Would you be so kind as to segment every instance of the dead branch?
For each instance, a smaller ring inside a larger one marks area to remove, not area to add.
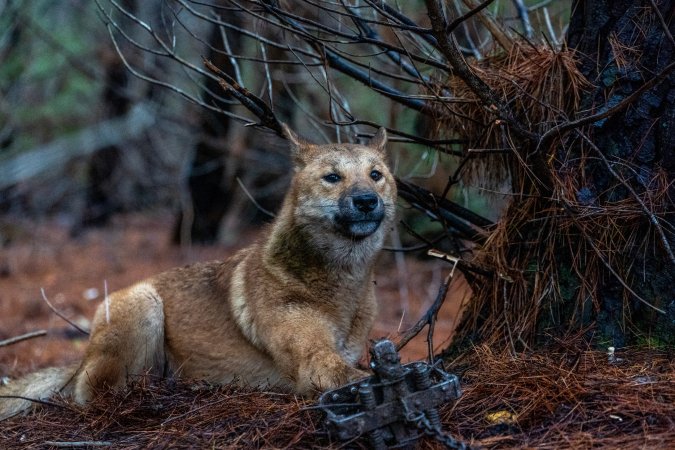
[[[0,190],[41,175],[48,171],[55,171],[65,166],[74,159],[92,154],[99,150],[109,146],[118,145],[124,142],[138,137],[154,123],[156,118],[155,114],[150,108],[148,104],[140,103],[135,106],[127,115],[95,124],[66,137],[60,138],[52,142],[9,158],[0,159]]]
[[[507,52],[510,52],[513,46],[513,40],[503,28],[497,22],[489,12],[484,11],[481,4],[477,4],[474,0],[463,0],[464,4],[472,10],[480,9],[478,12],[478,17],[481,22],[492,35],[497,43]]]
[[[247,89],[239,84],[205,58],[204,62],[205,66],[216,73],[221,76],[218,81],[222,88],[236,98],[243,106],[260,119],[260,123],[256,124],[248,121],[247,125],[254,125],[268,128],[276,132],[280,137],[284,136],[281,123],[272,109],[259,97],[253,94]],[[229,81],[222,77],[230,78]]]
[[[468,12],[452,21],[446,28],[446,33],[450,34],[459,26],[464,23],[470,18],[479,13],[490,5],[495,1],[493,0],[486,0],[480,4],[470,8]]]
[[[33,403],[56,408],[63,409],[68,409],[62,405],[57,403],[39,399],[22,396],[14,395],[0,395],[0,399],[15,399],[28,401]]]
[[[24,334],[3,340],[0,341],[0,347],[8,346],[22,341],[27,340],[34,338],[43,336],[47,334],[47,330],[38,330],[30,332]]]
[[[497,117],[506,122],[515,132],[533,142],[537,141],[537,135],[526,129],[519,123],[507,105],[503,103],[494,91],[471,69],[462,56],[456,45],[445,32],[446,26],[444,17],[436,0],[425,0],[429,18],[431,22],[433,33],[438,43],[440,50],[458,77],[463,80],[470,89],[484,102],[484,106],[495,113]]]
[[[397,184],[399,196],[406,200],[414,207],[442,219],[457,232],[461,238],[470,240],[477,243],[482,243],[488,234],[486,228],[493,226],[492,222],[477,214],[445,198],[437,196],[425,189],[406,182],[397,178]]]
[[[299,22],[299,17],[275,7],[267,1],[262,1],[269,11],[291,27],[291,29],[300,32],[300,36],[311,44],[325,60],[329,66],[360,82],[388,98],[425,114],[431,114],[431,109],[427,102],[412,98],[405,93],[399,91],[377,79],[373,78],[369,72],[362,69],[351,62],[347,58],[328,46],[326,42],[313,37],[311,33]],[[360,36],[354,38],[359,42],[373,44],[400,55],[403,50],[377,39]],[[351,38],[352,36],[331,29],[330,31],[336,35]],[[431,64],[431,60],[419,58],[424,63]]]
[[[396,349],[399,350],[404,347],[407,343],[420,333],[425,326],[429,325],[431,330],[436,319],[438,312],[443,304],[447,295],[448,289],[454,273],[454,265],[452,270],[446,277],[444,281],[440,286],[434,303],[430,306],[422,317],[409,329],[405,332],[396,345]],[[433,359],[433,349],[429,354],[429,358]]]
[[[114,445],[109,441],[45,441],[43,445],[47,446],[60,448],[64,448],[97,447],[106,447]]]
[[[50,302],[47,297],[45,293],[44,288],[41,288],[41,294],[43,299],[50,309],[59,317],[65,321],[83,334],[89,336],[89,331],[85,330],[69,319],[54,307]]]
[[[542,135],[536,148],[535,153],[547,148],[554,138],[561,136],[566,132],[610,117],[622,111],[633,103],[645,92],[658,84],[666,78],[675,67],[675,61],[669,64],[660,72],[645,82],[628,96],[617,104],[598,113],[583,117],[572,121],[568,121],[555,126]]]

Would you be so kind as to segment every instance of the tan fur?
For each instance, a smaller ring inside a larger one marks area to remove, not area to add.
[[[354,367],[363,349],[376,312],[372,275],[374,260],[394,219],[395,183],[383,157],[386,134],[382,129],[368,146],[349,144],[314,145],[303,141],[286,128],[295,164],[295,175],[278,216],[261,239],[222,262],[203,263],[172,270],[110,295],[108,312],[103,303],[95,314],[90,342],[81,365],[76,369],[48,369],[0,388],[0,395],[26,396],[43,398],[57,391],[73,396],[77,402],[85,403],[99,387],[123,387],[129,375],[152,373],[159,375],[201,379],[216,383],[236,382],[247,385],[281,389],[307,395],[343,384],[365,374]],[[340,232],[335,222],[343,197],[351,192],[375,192],[384,207],[384,217],[375,232],[365,236]],[[0,398],[0,418],[8,417],[26,408],[30,403]],[[325,176],[330,173],[340,174],[340,182],[327,182]],[[378,180],[373,179],[373,169],[384,175]]]

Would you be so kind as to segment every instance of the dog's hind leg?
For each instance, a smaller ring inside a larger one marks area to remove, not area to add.
[[[116,388],[125,385],[129,376],[151,373],[162,375],[165,365],[164,320],[163,301],[151,284],[141,283],[127,289],[113,293],[98,309],[95,316],[90,341],[81,365],[75,377],[74,397],[77,402],[83,403],[90,399],[95,390],[106,387]]]

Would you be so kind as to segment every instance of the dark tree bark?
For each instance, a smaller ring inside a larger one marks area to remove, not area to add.
[[[91,156],[87,169],[87,183],[85,193],[85,203],[80,225],[73,228],[72,233],[76,234],[81,231],[81,227],[102,226],[106,224],[114,214],[123,210],[124,206],[122,201],[116,193],[119,189],[120,178],[123,171],[122,167],[122,149],[116,145],[111,145],[100,149]],[[116,52],[111,48],[106,48],[101,55],[101,64],[105,71],[104,88],[101,101],[104,113],[104,119],[112,119],[121,117],[128,113],[133,105],[133,101],[129,91],[130,82],[133,78]],[[124,0],[120,3],[126,10],[133,14],[137,13],[138,7],[136,0]]]
[[[82,217],[82,226],[101,226],[106,224],[114,213],[119,211],[121,205],[117,204],[114,198],[116,183],[116,172],[121,160],[121,149],[117,146],[108,146],[101,149],[92,156],[87,169],[88,179],[85,195],[85,205]],[[131,106],[131,100],[125,92],[130,75],[115,53],[115,57],[107,61],[105,73],[105,87],[103,97],[103,102],[106,113],[106,118],[120,117],[128,113]]]
[[[232,125],[232,120],[229,116],[204,109],[201,114],[199,137],[191,164],[188,180],[188,192],[191,211],[181,211],[178,216],[173,235],[173,242],[178,243],[184,242],[209,243],[216,241],[221,222],[233,197],[233,183],[235,174],[228,174],[226,164],[229,149],[225,142]],[[234,77],[234,69],[229,57],[225,53],[223,38],[221,33],[225,32],[234,53],[239,51],[239,36],[229,31],[224,31],[214,25],[209,36],[208,59],[230,76]],[[219,98],[230,99],[215,80],[208,78],[205,83],[205,87],[202,95],[206,103],[216,106],[224,111],[231,111],[232,104]],[[235,18],[231,18],[232,23],[238,24]]]
[[[589,84],[580,103],[552,141],[541,139],[534,149],[526,141],[519,147],[523,158],[530,158],[530,172],[519,170],[523,163],[516,161],[512,172],[517,175],[513,190],[527,195],[513,199],[490,241],[492,248],[486,248],[479,260],[496,269],[494,276],[477,280],[475,304],[468,309],[459,327],[457,347],[474,340],[507,340],[515,351],[547,340],[546,336],[560,336],[585,330],[598,344],[620,346],[635,343],[675,345],[675,261],[671,250],[675,248],[673,207],[675,79],[672,36],[666,31],[673,18],[673,0],[660,1],[657,10],[650,0],[640,1],[580,1],[574,3],[567,43],[575,50],[579,69]],[[599,115],[597,119],[571,126],[574,119]],[[540,185],[520,181],[533,180],[533,174],[546,181]],[[536,157],[546,156],[535,165]]]
[[[613,169],[626,183],[619,183],[601,158],[588,159],[582,172],[586,182],[580,194],[589,196],[589,200],[601,205],[623,201],[634,202],[634,191],[652,209],[661,210],[664,219],[659,221],[662,236],[645,215],[636,228],[624,230],[636,234],[632,247],[619,259],[624,266],[619,269],[635,293],[665,312],[660,313],[628,294],[616,277],[606,276],[601,282],[597,319],[601,336],[617,345],[624,345],[636,334],[663,342],[675,343],[675,264],[670,258],[666,247],[675,248],[675,221],[673,205],[675,192],[675,71],[671,71],[663,81],[642,94],[626,110],[593,124],[587,135],[603,154]],[[665,69],[675,58],[673,41],[664,26],[672,30],[674,1],[670,0],[641,1],[625,0],[619,1],[596,0],[592,1],[575,1],[568,36],[568,45],[579,52],[582,73],[596,85],[582,104],[582,110],[602,111],[625,100],[645,83]],[[655,10],[665,19],[662,24]]]

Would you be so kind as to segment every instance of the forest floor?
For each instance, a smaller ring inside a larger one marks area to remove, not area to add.
[[[443,427],[458,439],[477,447],[504,448],[670,448],[675,440],[675,364],[672,352],[639,349],[620,349],[612,361],[604,352],[587,347],[580,339],[561,340],[547,350],[514,355],[479,345],[447,368],[460,375],[464,392],[460,400],[441,409]],[[169,245],[172,217],[164,212],[153,214],[119,216],[107,227],[86,230],[72,238],[68,226],[53,218],[38,224],[3,217],[4,246],[0,248],[0,340],[43,329],[47,335],[0,348],[0,376],[15,377],[42,367],[78,361],[88,338],[50,310],[42,294],[63,315],[86,330],[95,309],[101,302],[107,289],[109,293],[166,269],[199,261],[224,258],[255,238],[256,231],[240,238],[236,246],[192,246],[184,249]],[[165,382],[145,379],[134,382],[131,391],[106,393],[84,409],[61,399],[27,416],[15,418],[0,425],[0,448],[50,448],[107,445],[112,448],[293,448],[341,447],[321,430],[321,416],[309,402],[292,396],[183,382]],[[388,253],[382,257],[376,273],[380,312],[371,337],[396,337],[428,309],[450,267],[441,261],[406,257],[404,268]],[[436,351],[447,346],[461,303],[470,292],[460,278],[452,285],[435,327],[434,344]],[[403,362],[424,359],[428,353],[425,330],[402,350]],[[420,444],[425,448],[442,448],[429,437]],[[369,447],[365,440],[348,443],[348,447]]]

